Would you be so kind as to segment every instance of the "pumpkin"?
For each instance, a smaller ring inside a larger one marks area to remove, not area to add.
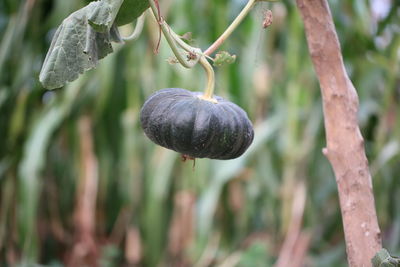
[[[158,91],[150,97],[144,104],[141,110],[140,118],[142,127],[147,137],[157,144],[166,148],[171,149],[184,155],[194,158],[229,159],[237,158],[244,153],[253,141],[254,133],[252,125],[245,112],[237,105],[220,97],[216,96],[211,101],[202,98],[203,92],[193,92],[179,88],[166,88]]]

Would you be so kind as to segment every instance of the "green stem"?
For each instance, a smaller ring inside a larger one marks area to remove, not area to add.
[[[145,16],[145,13],[143,13],[137,20],[135,27],[131,35],[130,35],[126,37],[122,37],[123,40],[126,41],[131,41],[137,39],[140,35],[143,29]]]
[[[182,40],[180,36],[173,31],[171,27],[167,24],[166,26],[168,27],[168,31],[171,36],[180,47],[185,50],[189,52],[193,52],[195,51],[200,53],[201,55],[202,53],[201,49],[193,47],[188,44]]]
[[[256,2],[261,0],[249,0],[245,7],[242,10],[239,14],[234,20],[220,37],[203,53],[206,55],[210,55],[227,39],[238,26],[247,15],[251,9],[252,9]]]
[[[190,68],[194,66],[199,61],[206,72],[207,78],[207,84],[205,89],[204,94],[201,98],[209,101],[216,102],[213,96],[215,85],[215,76],[213,68],[202,53],[200,49],[191,46],[184,42],[169,26],[166,22],[162,20],[160,21],[158,17],[158,11],[156,6],[154,0],[149,0],[150,5],[152,12],[159,24],[163,33],[163,34],[171,48],[171,49],[178,60],[184,67]],[[180,53],[177,44],[183,49],[190,53],[194,53],[197,60],[194,60],[189,63],[185,57]]]
[[[180,36],[176,34],[162,18],[159,18],[158,10],[154,0],[149,0],[151,10],[163,33],[170,47],[180,64],[187,68],[191,68],[198,62],[200,63],[206,72],[207,78],[207,85],[204,91],[204,95],[200,97],[209,101],[216,102],[213,96],[215,85],[215,76],[213,68],[207,60],[206,58],[212,53],[227,39],[243,20],[256,3],[257,2],[266,0],[249,0],[246,5],[239,14],[225,31],[204,53],[198,48],[192,47],[182,40]],[[186,55],[182,55],[179,50],[177,44],[184,50],[195,55],[195,60],[189,61]]]
[[[213,94],[215,86],[215,76],[213,67],[210,64],[207,60],[205,56],[202,55],[199,61],[199,62],[202,66],[206,72],[207,78],[207,85],[204,91],[204,95],[200,98],[202,98],[209,101],[215,102],[217,101],[213,98]]]
[[[164,36],[168,43],[170,47],[180,64],[187,68],[192,68],[197,62],[198,61],[191,62],[193,61],[188,61],[186,55],[182,55],[179,50],[171,34],[173,32],[172,30],[166,23],[163,19],[159,20],[158,15],[158,11],[155,3],[154,0],[149,0],[151,10],[157,21],[159,25],[160,26]]]

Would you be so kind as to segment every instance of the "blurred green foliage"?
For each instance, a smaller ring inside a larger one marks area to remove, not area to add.
[[[168,87],[179,87],[200,91],[205,83],[204,74],[199,66],[190,70],[165,62],[172,54],[163,40],[158,55],[153,53],[158,37],[158,27],[148,15],[145,31],[138,41],[114,46],[116,52],[104,58],[96,68],[60,90],[45,91],[38,81],[38,74],[56,28],[66,16],[85,5],[84,0],[0,0],[0,266],[12,266],[19,263],[37,263],[53,266],[78,262],[90,264],[90,255],[103,266],[271,266],[277,259],[293,219],[292,205],[304,184],[305,206],[301,233],[308,242],[302,242],[305,256],[301,258],[306,266],[346,266],[345,247],[335,181],[330,165],[321,152],[325,142],[319,86],[309,56],[302,23],[293,1],[274,3],[260,3],[222,48],[237,56],[236,63],[216,69],[216,94],[229,98],[247,111],[256,128],[255,142],[244,156],[230,161],[198,159],[193,169],[191,162],[182,162],[177,154],[154,145],[143,134],[137,118],[144,99],[157,90]],[[373,177],[376,204],[384,245],[394,255],[400,255],[400,64],[400,3],[396,1],[369,1],[363,0],[341,1],[329,1],[343,51],[346,67],[360,97],[360,122]],[[221,0],[208,1],[160,0],[164,17],[177,33],[193,32],[194,45],[204,48],[213,43],[246,2]],[[266,30],[262,29],[263,12],[268,8],[272,10],[275,21]],[[388,13],[379,13],[384,2],[389,5]],[[96,206],[79,205],[87,199]],[[126,27],[121,30],[126,36],[132,28]],[[85,228],[85,216],[89,218],[89,230]]]

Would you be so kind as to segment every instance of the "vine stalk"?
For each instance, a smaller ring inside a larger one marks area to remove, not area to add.
[[[198,62],[192,62],[188,61],[186,57],[180,53],[179,49],[176,44],[172,35],[170,32],[171,30],[170,28],[162,18],[163,17],[158,17],[158,12],[157,7],[154,0],[149,0],[151,10],[157,21],[162,30],[163,34],[167,41],[170,47],[177,59],[181,65],[187,68],[191,68]]]
[[[243,20],[247,15],[249,12],[259,0],[249,0],[245,7],[242,10],[239,14],[218,39],[208,48],[204,51],[205,56],[206,55],[210,55],[227,39]]]
[[[248,2],[239,14],[217,40],[208,48],[203,53],[201,49],[191,46],[182,40],[180,36],[176,34],[164,20],[159,13],[159,8],[155,1],[156,0],[149,0],[151,10],[158,24],[172,51],[181,65],[187,68],[191,68],[198,63],[200,63],[206,72],[207,76],[207,85],[204,91],[203,99],[214,102],[217,101],[213,98],[213,94],[215,86],[215,76],[213,68],[206,58],[213,53],[232,33],[248,14],[257,2],[266,0],[249,0]],[[180,48],[189,53],[185,55],[180,52]]]

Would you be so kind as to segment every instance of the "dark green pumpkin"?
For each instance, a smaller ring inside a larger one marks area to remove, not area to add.
[[[216,103],[199,98],[204,93],[198,92],[193,92],[179,88],[166,88],[158,91],[154,94],[144,103],[140,116],[142,127],[145,133],[151,140],[157,144],[194,158],[229,159],[237,158],[244,153],[253,141],[254,133],[252,125],[245,112],[237,105],[220,97],[215,96]]]

